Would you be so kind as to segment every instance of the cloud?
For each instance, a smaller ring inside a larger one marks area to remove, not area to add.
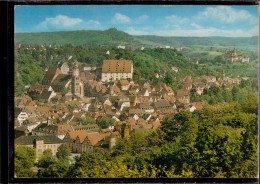
[[[166,16],[165,19],[167,22],[177,24],[181,24],[188,23],[190,20],[187,18],[174,15],[169,15],[171,16]]]
[[[232,30],[226,29],[221,29],[213,27],[201,27],[197,29],[178,29],[168,30],[162,29],[160,30],[156,30],[150,33],[151,34],[159,35],[164,36],[193,36],[197,37],[214,36],[236,37],[248,37],[258,35],[258,26],[256,26],[252,28],[248,30],[249,29],[236,29]]]
[[[259,29],[258,25],[248,29],[225,29],[213,27],[204,27],[200,25],[194,23],[188,28],[178,27],[174,26],[171,28],[162,27],[158,28],[146,27],[127,27],[124,31],[131,35],[147,35],[168,36],[182,36],[201,37],[214,36],[235,37],[249,37],[258,35]]]
[[[74,30],[83,29],[96,28],[100,27],[100,22],[95,20],[83,20],[79,18],[71,18],[65,15],[58,15],[55,17],[45,18],[45,20],[41,22],[33,28],[38,31],[47,31],[66,30]]]
[[[131,35],[149,35],[149,31],[143,30],[146,28],[138,29],[131,27],[127,27],[124,31]]]
[[[83,22],[83,20],[79,18],[71,18],[65,15],[57,15],[56,17],[48,18],[47,18],[39,24],[39,27],[46,28],[52,27],[57,28],[67,28],[76,26]]]
[[[124,24],[126,23],[130,23],[131,19],[127,16],[119,13],[116,13],[113,19],[113,22]]]
[[[147,15],[142,15],[137,18],[139,20],[145,20],[149,18],[149,16]]]
[[[245,10],[237,10],[231,7],[227,6],[219,6],[215,7],[209,7],[204,10],[204,11],[201,12],[196,16],[200,19],[207,19],[219,21],[227,23],[233,23],[243,21],[248,21],[253,23],[257,22],[257,17],[254,16],[247,11]]]

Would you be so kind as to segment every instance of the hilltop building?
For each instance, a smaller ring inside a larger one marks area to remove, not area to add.
[[[225,54],[226,58],[232,62],[243,62],[241,63],[247,62],[248,64],[249,60],[249,57],[245,55],[238,54],[237,49],[233,48],[235,49],[227,49],[225,50]]]
[[[102,76],[101,80],[102,82],[117,81],[123,79],[132,79],[133,75],[133,62],[130,60],[104,60],[102,68]]]

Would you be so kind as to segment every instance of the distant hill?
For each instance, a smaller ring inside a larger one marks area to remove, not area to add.
[[[229,46],[233,47],[242,46],[258,46],[258,36],[252,37],[173,37],[151,36],[133,36],[126,33],[113,28],[104,31],[90,30],[73,31],[53,32],[29,33],[15,33],[15,43],[36,44],[68,44],[77,45],[94,46],[92,47],[101,46],[113,46],[122,45],[134,47],[149,46],[153,47],[162,46],[184,47],[197,46]]]
[[[170,37],[150,36],[136,36],[136,38],[140,38],[139,39],[147,42],[148,41],[154,43],[172,46],[182,47],[197,46],[203,46],[201,45],[208,46],[241,46],[245,45],[256,46],[258,45],[258,38],[257,36],[251,37]]]

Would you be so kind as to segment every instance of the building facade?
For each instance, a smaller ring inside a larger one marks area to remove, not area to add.
[[[15,140],[15,145],[22,145],[31,147],[35,148],[36,154],[36,159],[39,159],[42,155],[45,150],[50,149],[52,152],[53,156],[56,155],[58,149],[63,143],[63,141],[58,138],[54,135],[43,135],[41,136],[35,135],[31,136],[22,136],[16,139]]]

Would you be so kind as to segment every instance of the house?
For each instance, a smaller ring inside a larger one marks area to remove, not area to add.
[[[26,120],[27,120],[28,116],[29,117],[27,113],[23,111],[24,110],[16,107],[14,110],[14,119],[17,120],[18,120],[19,125],[17,126],[21,126],[22,123]]]
[[[69,74],[69,66],[67,62],[63,62],[59,64],[59,68],[60,68],[62,74]]]
[[[36,135],[31,135],[33,136],[21,136],[15,139],[15,145],[22,145],[35,148],[36,155],[36,159],[39,159],[43,153],[46,149],[51,149],[53,156],[56,155],[58,149],[63,143],[63,141],[55,136],[53,135],[44,135],[40,136]]]
[[[145,113],[153,113],[155,111],[153,107],[148,103],[140,103],[139,106],[140,109],[144,110]]]
[[[180,89],[182,90],[178,90],[177,93],[177,97],[178,101],[182,103],[187,103],[185,104],[190,103],[190,100],[189,91],[185,89]]]
[[[23,128],[24,127],[29,131],[27,132],[32,132],[32,130],[36,128],[36,127],[42,122],[38,120],[40,119],[34,117],[30,117],[32,118],[28,118],[23,124]]]
[[[154,109],[155,107],[156,112],[161,113],[167,114],[174,113],[175,111],[172,105],[167,101],[163,99],[162,99],[158,101],[153,103],[154,105]]]
[[[123,79],[119,81],[120,87],[121,85],[121,90],[128,90],[130,86],[130,84],[128,80],[124,79]]]
[[[196,110],[200,110],[204,108],[204,107],[208,105],[209,104],[205,101],[201,102],[193,102],[189,107],[189,111],[192,112]]]
[[[129,122],[122,122],[124,123],[120,122],[122,123],[117,123],[117,125],[115,127],[115,131],[118,131],[120,133],[121,137],[128,138],[132,132],[133,131],[133,127],[131,123]]]
[[[31,97],[27,95],[23,95],[20,97],[15,97],[14,102],[15,102],[15,106],[21,108],[22,108],[29,105],[29,104],[34,105],[36,104],[34,102],[33,102]],[[34,103],[35,104],[32,104],[30,103]]]
[[[120,89],[117,85],[113,85],[112,87],[111,85],[110,91],[110,95],[113,96],[117,96],[122,95],[122,93]]]
[[[73,131],[73,127],[68,124],[63,124],[49,125],[45,123],[39,125],[34,129],[32,131],[32,135],[40,135],[38,136],[45,135],[53,135],[57,137],[62,140],[65,136],[67,132],[69,132]]]
[[[163,91],[168,95],[174,95],[174,92],[171,87],[170,87],[165,84],[163,86],[163,90],[161,91]]]
[[[51,98],[52,98],[57,95],[56,94],[54,91],[47,91],[45,90],[37,97],[40,102],[50,103]]]
[[[81,71],[80,74],[80,79],[81,79],[83,83],[87,83],[88,81],[92,81],[96,79],[96,78],[95,74],[94,74],[89,71]]]
[[[102,70],[102,74],[101,81],[104,82],[115,81],[123,79],[132,79],[133,75],[133,62],[130,60],[105,60],[103,61]]]
[[[179,68],[177,67],[171,67],[171,70],[176,73],[180,72],[179,71]]]
[[[97,66],[92,64],[86,64],[83,69],[85,71],[95,71],[97,68]]]
[[[51,84],[58,75],[62,74],[61,70],[59,68],[51,67],[50,67],[47,72],[46,72],[44,77],[42,81],[42,84],[45,85],[51,85]]]
[[[88,132],[99,132],[100,131],[100,127],[96,124],[89,124],[87,125],[78,125],[72,126],[73,130],[76,131],[84,130]]]
[[[49,101],[52,97],[56,96],[56,94],[53,89],[50,85],[33,84],[32,84],[27,91],[28,95],[34,100],[38,100],[41,99],[48,100],[46,101],[51,102]],[[52,96],[49,98],[47,98],[47,96]]]
[[[170,95],[166,95],[162,97],[164,98],[162,99],[164,99],[170,103],[170,104],[174,104],[176,102],[176,98],[174,96]]]
[[[34,92],[39,93],[40,94],[43,90],[52,91],[53,91],[52,87],[49,85],[35,84],[31,84],[27,92],[27,93]]]
[[[95,148],[96,147],[100,145],[98,144],[100,141],[104,141],[110,134],[110,132],[104,133],[88,133],[88,132],[84,130],[79,130],[81,131],[74,131],[67,133],[64,139],[64,142],[68,145],[71,150],[72,153],[83,153],[84,151],[89,152],[93,152]]]
[[[142,89],[138,92],[139,97],[140,96],[145,96],[146,97],[150,95],[149,91],[147,91],[149,90],[144,88]]]
[[[67,89],[68,89],[71,82],[71,76],[66,74],[61,74],[59,75],[52,81],[51,86],[55,92],[63,92],[63,94],[66,90]]]
[[[125,49],[127,47],[123,45],[118,45],[117,48],[121,49]]]
[[[203,83],[198,83],[196,86],[196,90],[197,94],[201,95],[202,94],[203,94],[205,88],[207,88],[207,84]]]
[[[129,108],[130,106],[130,101],[125,101],[123,102],[118,102],[118,104],[117,105],[119,110],[122,111],[123,111],[124,108]]]

